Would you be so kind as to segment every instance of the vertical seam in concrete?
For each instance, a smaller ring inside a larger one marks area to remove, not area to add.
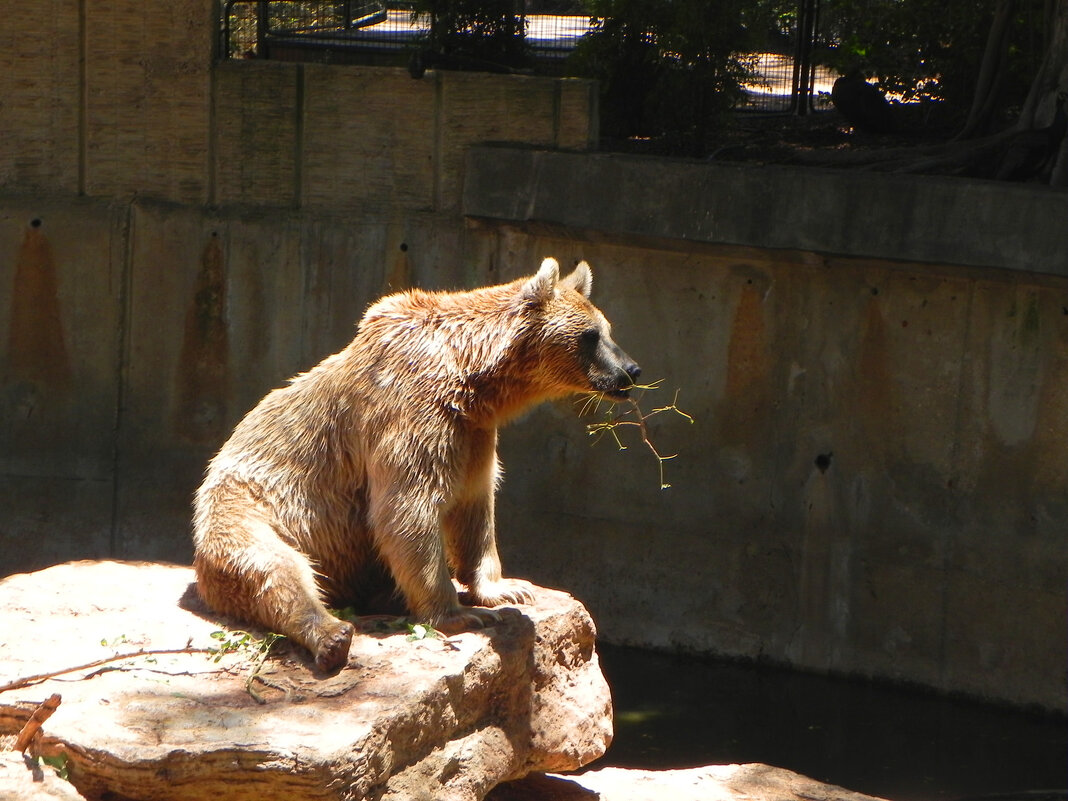
[[[951,471],[955,484],[955,492],[960,492],[961,462],[961,443],[962,429],[966,415],[965,408],[965,397],[966,385],[974,368],[974,359],[969,359],[974,301],[978,281],[969,279],[965,312],[965,322],[960,351],[960,370],[955,411],[953,445],[951,459]],[[948,647],[949,605],[950,585],[948,574],[953,563],[952,552],[956,545],[952,527],[946,526],[943,534],[942,551],[942,564],[941,599],[938,648],[938,682],[941,689],[949,689]]]
[[[436,70],[432,73],[434,81],[434,97],[432,159],[432,208],[435,212],[442,208],[442,182],[444,139],[444,100],[443,77],[442,71]]]
[[[217,171],[216,154],[217,135],[216,112],[216,90],[215,71],[213,66],[209,73],[209,92],[207,162],[207,201],[210,206],[215,206],[217,202],[216,175]]]
[[[217,148],[218,136],[217,113],[217,76],[215,52],[215,45],[211,48],[212,56],[208,72],[209,85],[208,90],[208,96],[207,169],[207,200],[209,205],[213,206],[217,205]]]
[[[108,550],[112,558],[120,558],[119,543],[121,468],[122,449],[121,444],[128,379],[130,339],[129,335],[131,314],[134,246],[134,225],[133,202],[128,202],[125,207],[125,213],[122,225],[122,258],[119,288],[119,313],[115,379],[116,383],[116,396],[112,436],[112,475],[111,516]]]
[[[600,103],[599,87],[595,81],[589,81],[587,87],[587,150],[597,151],[600,143],[599,120],[599,101]]]
[[[562,94],[562,82],[554,79],[553,84],[552,128],[552,140],[554,148],[560,148],[561,144],[562,106],[563,101]]]
[[[88,28],[86,4],[89,0],[79,0],[78,5],[78,70],[78,92],[77,167],[77,193],[83,196],[87,193],[88,107]]]
[[[294,152],[293,156],[294,170],[294,182],[293,195],[295,208],[300,209],[303,205],[303,180],[304,138],[306,94],[306,77],[304,64],[298,62],[296,66],[295,77],[296,82],[294,103],[295,107],[294,136]]]
[[[533,152],[530,154],[531,164],[530,174],[527,190],[525,209],[521,211],[517,210],[516,217],[525,222],[536,220],[537,205],[542,169],[544,161],[541,157],[541,153]],[[520,194],[517,204],[523,200]]]

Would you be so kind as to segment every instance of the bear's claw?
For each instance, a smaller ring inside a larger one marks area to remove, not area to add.
[[[467,592],[467,596],[473,604],[481,606],[494,607],[506,604],[533,604],[535,597],[533,585],[526,581],[518,579],[509,579],[489,584],[484,584],[475,591]]]
[[[501,622],[501,617],[499,613],[490,609],[474,607],[463,607],[452,612],[436,626],[439,631],[451,635],[495,625]]]

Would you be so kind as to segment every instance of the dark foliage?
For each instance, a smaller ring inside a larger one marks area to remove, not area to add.
[[[680,151],[695,155],[703,153],[710,133],[716,130],[741,95],[741,84],[750,73],[746,54],[777,29],[770,4],[728,0],[712,3],[702,0],[590,0],[589,4],[595,29],[584,38],[572,60],[573,73],[600,80],[602,92],[602,133],[609,138],[658,137],[672,138]]]
[[[937,101],[962,118],[971,103],[997,0],[969,0],[948,4],[943,0],[824,0],[821,7],[821,34],[831,44],[822,55],[822,60],[844,74],[856,69],[873,78],[879,88],[906,101]],[[1022,0],[1016,3],[999,91],[1004,113],[1018,110],[1042,53],[1043,0]]]
[[[432,66],[453,69],[466,69],[499,72],[521,71],[529,67],[529,53],[524,36],[523,3],[516,0],[420,0],[414,5],[413,17],[429,21],[429,35],[420,44],[421,50],[413,61],[413,72]]]

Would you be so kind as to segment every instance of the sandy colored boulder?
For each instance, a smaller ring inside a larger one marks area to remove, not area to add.
[[[0,688],[20,678],[98,662],[119,653],[156,652],[103,663],[0,693],[0,734],[15,734],[37,703],[53,693],[62,693],[62,704],[44,726],[43,752],[67,754],[70,782],[86,799],[97,799],[109,792],[133,799],[169,800],[226,799],[381,799],[478,801],[499,783],[535,772],[573,770],[601,756],[611,739],[611,699],[594,651],[594,625],[583,606],[564,593],[535,588],[535,604],[506,613],[500,625],[446,639],[414,639],[379,620],[362,620],[346,668],[334,676],[317,677],[300,649],[281,647],[251,684],[261,703],[246,688],[256,651],[243,646],[217,660],[207,650],[220,644],[211,636],[221,624],[197,604],[191,568],[148,563],[78,562],[0,580]],[[27,777],[4,765],[0,795]]]

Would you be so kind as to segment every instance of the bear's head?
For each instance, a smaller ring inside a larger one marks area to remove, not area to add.
[[[626,398],[641,372],[640,368],[612,339],[610,325],[603,313],[589,301],[593,277],[589,266],[584,260],[566,277],[560,279],[558,262],[549,257],[542,262],[539,272],[522,284],[521,293],[536,317],[530,329],[533,334],[532,365],[546,389],[557,395],[573,392],[597,392],[616,400]]]

